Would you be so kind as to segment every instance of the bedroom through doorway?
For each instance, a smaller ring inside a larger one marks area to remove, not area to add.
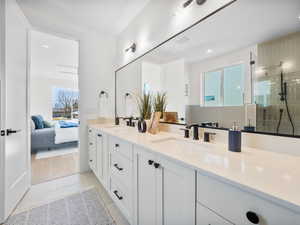
[[[69,176],[79,172],[79,101],[78,78],[79,45],[78,41],[63,38],[38,31],[30,31],[30,83],[29,88],[30,102],[29,106],[30,110],[31,133],[30,137],[31,141],[31,181],[33,185],[62,177]]]

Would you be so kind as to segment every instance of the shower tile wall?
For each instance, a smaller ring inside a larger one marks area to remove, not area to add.
[[[263,43],[258,45],[258,56],[257,71],[255,75],[255,88],[254,92],[255,98],[255,102],[257,104],[257,131],[260,131],[276,133],[280,115],[280,109],[283,109],[282,121],[279,129],[279,133],[286,134],[292,134],[292,127],[288,117],[286,107],[284,101],[280,101],[279,93],[281,92],[280,77],[281,69],[283,72],[283,78],[284,82],[287,82],[287,101],[295,128],[295,134],[300,136],[300,32],[297,32],[278,39]],[[279,66],[281,61],[283,63],[281,67]]]

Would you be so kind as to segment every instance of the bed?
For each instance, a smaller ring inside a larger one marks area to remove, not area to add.
[[[35,152],[39,150],[41,150],[48,149],[48,150],[67,147],[76,146],[78,145],[78,133],[79,127],[78,129],[78,124],[77,122],[77,126],[61,126],[61,122],[57,122],[54,127],[39,129],[32,129],[31,136],[31,152]],[[72,123],[76,123],[73,120]]]

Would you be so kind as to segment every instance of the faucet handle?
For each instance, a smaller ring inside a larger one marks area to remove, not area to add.
[[[210,142],[211,137],[210,139],[210,137],[216,135],[216,133],[208,132],[204,132],[204,142]]]
[[[189,133],[190,129],[188,128],[181,128],[179,129],[184,131],[184,138],[189,138]]]

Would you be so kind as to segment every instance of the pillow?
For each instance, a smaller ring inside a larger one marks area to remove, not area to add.
[[[43,121],[44,128],[51,128],[55,125],[51,124],[51,122],[47,121]]]
[[[44,128],[44,124],[43,121],[44,121],[42,116],[40,115],[35,115],[37,116],[32,116],[32,120],[34,121],[36,129],[42,129]]]

